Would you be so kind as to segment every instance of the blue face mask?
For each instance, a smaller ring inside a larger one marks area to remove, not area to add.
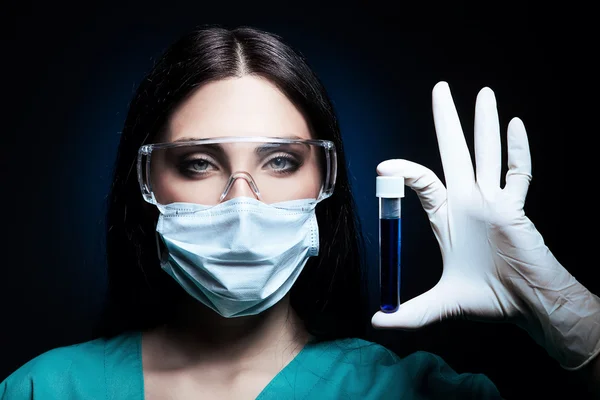
[[[317,201],[312,199],[288,201],[269,205],[252,198],[238,197],[214,206],[205,206],[188,203],[173,203],[163,207],[156,227],[157,235],[161,242],[159,248],[162,268],[192,296],[224,317],[235,317],[257,314],[273,306],[287,294],[301,272],[309,257],[318,255],[319,237],[315,209]]]

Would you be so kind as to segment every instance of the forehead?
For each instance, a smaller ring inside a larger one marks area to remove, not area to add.
[[[264,78],[248,75],[207,83],[199,88],[174,111],[168,122],[164,138],[168,142],[184,139],[200,139],[212,137],[235,136],[262,136],[283,137],[294,136],[305,139],[310,139],[311,135],[308,125],[303,115],[287,97],[273,84]]]

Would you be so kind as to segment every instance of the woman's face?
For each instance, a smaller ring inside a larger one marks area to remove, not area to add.
[[[241,171],[249,173],[257,184],[262,200],[268,203],[288,200],[318,197],[321,186],[321,178],[318,157],[310,145],[274,151],[256,151],[256,144],[232,143],[205,149],[177,149],[154,158],[152,169],[152,184],[155,195],[161,204],[177,202],[215,203],[214,193],[221,194],[232,173]],[[161,138],[160,142],[171,142],[235,136],[249,137],[253,136],[286,137],[297,139],[311,139],[311,132],[303,115],[280,90],[266,79],[254,75],[211,82],[202,86],[175,110],[168,121],[167,128]],[[223,201],[240,196],[257,197],[245,179],[236,179]]]

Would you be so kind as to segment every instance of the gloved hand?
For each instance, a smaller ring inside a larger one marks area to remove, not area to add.
[[[508,169],[505,187],[500,188],[501,158],[501,144],[495,96],[489,88],[483,88],[477,96],[474,133],[476,172],[474,172],[471,159],[448,85],[442,81],[433,88],[432,99],[435,127],[447,188],[431,170],[410,161],[398,159],[383,161],[377,168],[379,175],[404,175],[406,184],[416,192],[427,214],[441,250],[443,261],[443,273],[438,283],[429,291],[406,302],[394,313],[388,314],[377,312],[371,321],[375,328],[415,329],[445,318],[462,317],[477,320],[513,322],[524,329],[566,369],[579,369],[600,352],[600,299],[584,287],[556,260],[532,222],[526,217],[523,208],[531,177],[531,164],[527,135],[522,121],[515,117],[508,125]]]

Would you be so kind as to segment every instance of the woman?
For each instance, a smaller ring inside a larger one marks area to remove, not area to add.
[[[303,59],[274,35],[248,28],[232,30],[210,28],[193,31],[172,46],[143,80],[130,106],[119,147],[108,216],[109,307],[99,339],[50,351],[28,362],[0,384],[1,399],[86,398],[162,399],[211,398],[500,398],[497,388],[485,376],[454,373],[440,358],[422,351],[402,359],[383,347],[365,340],[360,262],[362,241],[345,169],[344,151],[334,111],[325,91]],[[471,318],[512,321],[523,327],[567,369],[598,368],[600,301],[559,265],[521,210],[530,178],[529,152],[524,127],[517,119],[509,127],[509,172],[505,189],[499,190],[499,138],[493,93],[485,88],[478,97],[476,130],[477,174],[475,178],[447,85],[440,82],[433,91],[434,117],[448,188],[427,168],[404,160],[388,160],[379,165],[378,174],[405,176],[406,184],[419,194],[444,255],[444,275],[436,287],[390,314],[377,313],[372,320],[374,327],[414,329],[446,316],[461,314]]]

